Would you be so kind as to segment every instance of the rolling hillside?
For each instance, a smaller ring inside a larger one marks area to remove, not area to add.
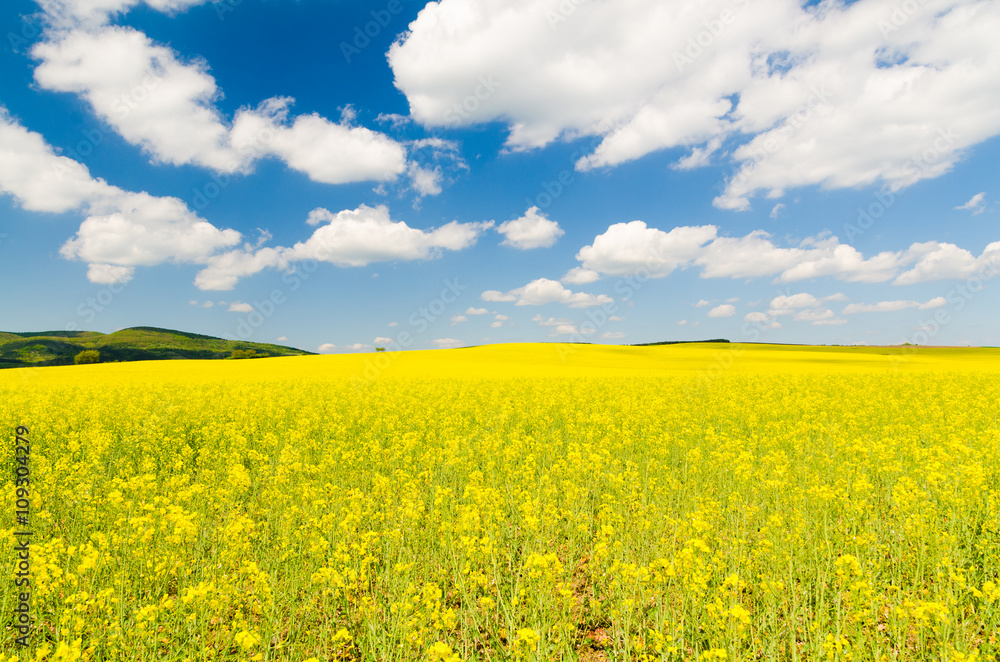
[[[279,345],[227,340],[215,337],[151,327],[134,327],[107,334],[85,331],[0,332],[0,368],[59,365],[73,364],[75,356],[84,350],[98,350],[101,363],[178,359],[228,359],[234,350],[252,350],[262,357],[307,355],[311,352]]]

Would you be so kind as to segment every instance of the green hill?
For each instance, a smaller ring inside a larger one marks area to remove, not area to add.
[[[152,327],[134,327],[107,334],[85,331],[0,332],[0,368],[59,365],[73,365],[75,356],[84,350],[97,350],[100,354],[100,362],[120,362],[150,360],[188,359],[229,359],[235,350],[252,351],[258,357],[307,355],[311,353],[298,349],[279,345],[227,340],[210,336]]]

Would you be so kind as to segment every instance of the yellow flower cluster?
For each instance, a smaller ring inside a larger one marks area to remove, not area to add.
[[[240,362],[159,362],[0,372],[0,431],[28,426],[32,437],[31,647],[19,657],[12,630],[0,630],[0,660],[70,661],[421,660],[453,662],[484,660],[893,660],[997,661],[1000,641],[1000,354],[994,351],[921,350],[893,358],[891,350],[744,347],[707,346],[636,348],[539,345],[388,354],[377,377],[365,369],[366,357],[303,357]],[[12,476],[1,477],[0,510],[15,511]],[[0,527],[0,542],[12,550],[15,530],[8,517]],[[5,584],[13,586],[13,556],[5,555]],[[5,444],[1,461],[11,464],[14,444]]]

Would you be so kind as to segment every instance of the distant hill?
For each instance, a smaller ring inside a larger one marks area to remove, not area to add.
[[[308,355],[312,353],[287,346],[228,340],[210,336],[152,327],[134,327],[107,334],[83,331],[0,332],[0,368],[31,367],[73,364],[75,356],[84,350],[98,350],[101,363],[177,359],[229,359],[234,350],[251,351],[260,357]]]

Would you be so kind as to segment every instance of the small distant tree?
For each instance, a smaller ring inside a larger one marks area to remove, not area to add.
[[[377,352],[385,352],[387,348],[383,347],[376,347],[375,350]]]
[[[242,350],[238,349],[232,352],[229,358],[234,359],[243,359],[264,358],[270,356],[266,353],[259,353],[255,350],[251,349]]]
[[[100,362],[100,355],[98,350],[83,350],[74,357],[74,364],[95,364]]]

